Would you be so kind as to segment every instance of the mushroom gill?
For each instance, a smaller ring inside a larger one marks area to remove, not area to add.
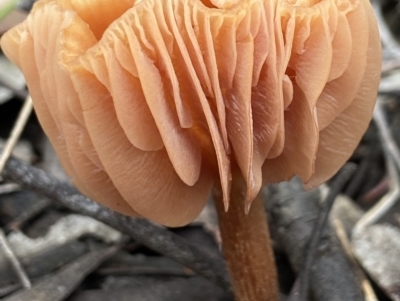
[[[38,0],[27,20],[3,36],[1,45],[6,55],[20,67],[25,75],[38,117],[67,171],[84,194],[117,211],[131,215],[140,215],[169,226],[184,225],[196,217],[203,207],[214,186],[221,188],[226,209],[229,203],[232,169],[238,168],[246,183],[245,202],[250,205],[263,184],[282,181],[297,175],[310,187],[321,183],[333,175],[349,157],[357,145],[370,120],[380,76],[380,45],[376,25],[369,2],[365,0],[250,0],[246,1],[152,0],[89,0]]]

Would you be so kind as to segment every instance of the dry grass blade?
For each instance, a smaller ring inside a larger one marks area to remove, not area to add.
[[[334,203],[334,201],[355,170],[354,164],[347,163],[337,175],[325,200],[324,208],[321,209],[314,226],[313,232],[311,236],[308,248],[306,250],[305,260],[304,265],[297,281],[292,290],[289,300],[292,301],[305,301],[309,299],[310,276],[315,255],[317,252],[321,237],[324,231],[328,219],[329,213]]]
[[[33,109],[32,99],[29,95],[25,101],[10,135],[9,139],[7,141],[2,153],[0,157],[0,173],[2,172],[7,161],[11,154],[13,149],[18,141],[19,138]]]
[[[20,280],[22,285],[27,289],[31,289],[31,283],[22,266],[18,259],[13,252],[9,245],[2,229],[0,229],[0,245],[3,249],[4,253],[9,260],[13,267],[17,275]]]
[[[8,183],[0,185],[0,195],[2,194],[6,194],[21,190],[20,189],[20,186],[18,184],[12,183]]]

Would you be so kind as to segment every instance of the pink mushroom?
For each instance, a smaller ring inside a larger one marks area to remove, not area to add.
[[[163,0],[90,0],[40,0],[35,5],[28,19],[2,36],[1,45],[7,56],[21,68],[25,75],[39,120],[57,152],[63,165],[80,191],[102,204],[127,215],[139,215],[168,226],[186,225],[199,214],[214,188],[224,242],[230,251],[225,252],[232,275],[237,300],[277,300],[276,280],[265,217],[261,202],[245,216],[263,185],[287,180],[296,175],[309,187],[316,186],[333,176],[354,151],[370,121],[380,77],[381,49],[377,26],[368,0]],[[252,268],[240,268],[243,261]],[[266,269],[273,270],[269,276]]]

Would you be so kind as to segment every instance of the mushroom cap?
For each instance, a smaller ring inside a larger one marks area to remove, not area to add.
[[[371,119],[380,77],[381,49],[377,26],[368,0],[137,0],[38,0],[27,20],[3,35],[1,45],[8,57],[20,67],[25,75],[38,117],[67,172],[71,175],[76,186],[86,195],[114,210],[130,215],[139,215],[169,226],[179,226],[188,223],[200,213],[214,187],[221,188],[227,208],[229,199],[232,168],[238,168],[247,183],[246,202],[250,203],[264,184],[287,180],[296,175],[310,188],[332,177],[350,156],[359,142]]]

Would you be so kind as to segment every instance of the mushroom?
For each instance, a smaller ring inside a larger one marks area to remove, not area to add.
[[[126,0],[39,0],[26,20],[3,36],[1,44],[6,55],[21,68],[25,75],[39,120],[75,185],[86,195],[118,212],[140,216],[168,226],[182,226],[194,219],[204,206],[209,196],[213,192],[219,217],[225,255],[232,276],[233,288],[238,300],[278,300],[276,275],[266,220],[259,192],[263,185],[287,180],[297,174],[308,188],[316,186],[333,176],[354,151],[370,121],[380,77],[381,52],[377,26],[368,0]]]

